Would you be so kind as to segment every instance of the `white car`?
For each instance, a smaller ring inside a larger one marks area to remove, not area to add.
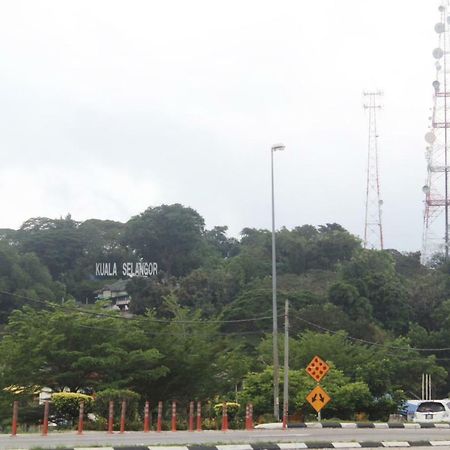
[[[413,420],[415,422],[450,422],[450,399],[445,399],[443,400],[428,400],[420,402],[414,415]]]

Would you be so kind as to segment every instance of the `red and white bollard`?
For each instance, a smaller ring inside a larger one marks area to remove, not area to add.
[[[192,400],[189,405],[189,432],[193,432],[194,430],[194,403]]]
[[[16,436],[17,435],[18,415],[19,403],[18,401],[14,401],[13,404],[13,410],[12,423],[11,434],[12,436]]]
[[[113,433],[114,419],[114,403],[115,402],[111,401],[109,403],[109,407],[108,426],[108,433],[111,434]]]
[[[245,422],[245,428],[248,432],[249,428],[249,404],[246,405]]]
[[[171,431],[173,432],[177,431],[176,426],[176,401],[173,401],[172,404],[172,414],[171,427]]]
[[[47,399],[44,403],[44,415],[42,431],[42,435],[45,436],[48,434],[48,427],[49,409],[49,402]]]
[[[157,432],[161,432],[162,428],[162,421],[163,407],[163,403],[164,402],[160,401],[158,403],[158,407],[157,426]]]
[[[288,410],[286,404],[285,407],[283,409],[283,430],[287,430],[288,414]]]
[[[223,403],[222,420],[222,431],[224,432],[228,431],[228,421],[227,406],[225,402]]]
[[[149,401],[147,401],[145,402],[144,415],[144,432],[149,432],[150,428],[150,412]]]
[[[250,402],[248,406],[249,408],[249,421],[248,430],[250,431],[254,429],[253,416],[253,404],[251,403]]]
[[[201,403],[199,400],[197,403],[197,431],[202,431],[202,425],[201,408]]]
[[[125,432],[125,425],[126,407],[126,401],[124,400],[122,400],[121,409],[121,414],[120,429],[120,433],[124,434],[123,433]]]
[[[79,415],[78,430],[77,434],[81,435],[83,433],[84,419],[84,402],[80,402],[79,407]]]

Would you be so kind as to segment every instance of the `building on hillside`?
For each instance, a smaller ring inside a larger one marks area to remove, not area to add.
[[[95,292],[96,296],[96,300],[110,300],[111,302],[110,308],[112,309],[119,310],[124,312],[128,311],[131,301],[131,297],[126,290],[126,287],[128,280],[119,280],[115,282],[104,286],[100,289]]]

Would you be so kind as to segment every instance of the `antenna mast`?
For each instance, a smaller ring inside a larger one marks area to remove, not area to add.
[[[421,258],[423,264],[429,263],[435,255],[442,255],[447,262],[449,254],[449,177],[448,154],[449,135],[448,130],[450,126],[449,118],[449,101],[450,93],[448,83],[448,71],[449,28],[450,21],[449,12],[449,1],[445,0],[439,8],[440,20],[435,26],[435,31],[439,37],[439,46],[433,50],[433,56],[436,60],[436,79],[432,84],[434,88],[432,114],[430,118],[431,123],[429,132],[424,136],[428,145],[426,149],[427,171],[427,180],[422,189],[425,195],[425,202],[423,237]]]
[[[364,241],[364,248],[377,248],[383,250],[384,247],[382,221],[382,208],[383,202],[380,197],[380,185],[379,168],[378,145],[377,120],[377,111],[382,108],[378,101],[383,94],[378,91],[374,92],[365,92],[363,94],[367,101],[363,107],[368,111],[369,117],[369,133],[368,148],[367,171],[366,197],[365,216]]]

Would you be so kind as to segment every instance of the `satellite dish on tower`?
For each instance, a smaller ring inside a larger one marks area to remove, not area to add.
[[[435,48],[433,51],[433,57],[436,59],[441,59],[444,55],[444,51],[440,48]]]
[[[435,80],[432,84],[435,90],[438,91],[440,87],[440,82],[436,80],[436,82]]]
[[[441,6],[440,5],[438,9],[440,12],[444,12],[445,11],[445,7],[442,5]]]
[[[435,25],[435,29],[436,33],[440,34],[445,32],[446,30],[445,24],[443,23],[438,23]]]
[[[428,185],[425,185],[422,187],[422,191],[426,194],[428,194],[430,191],[430,189]]]
[[[425,141],[430,144],[433,144],[435,142],[436,138],[435,134],[432,132],[428,132],[425,136]]]

